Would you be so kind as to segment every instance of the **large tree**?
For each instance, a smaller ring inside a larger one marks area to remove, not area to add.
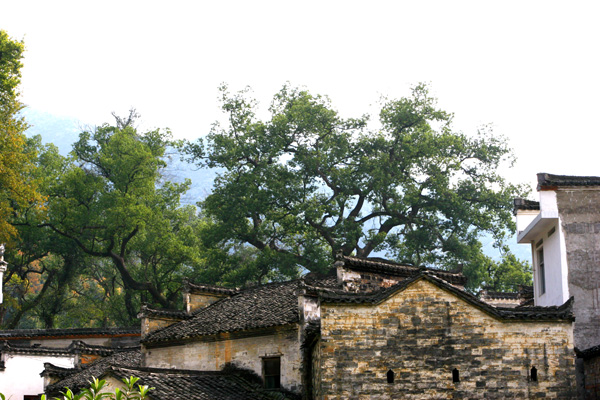
[[[33,225],[72,245],[95,266],[86,276],[94,278],[99,290],[111,295],[120,294],[130,318],[135,318],[142,299],[163,307],[173,307],[179,299],[181,279],[192,274],[199,261],[197,249],[198,239],[194,232],[195,208],[180,206],[180,197],[188,188],[189,182],[178,184],[162,180],[161,172],[166,165],[165,152],[170,142],[168,132],[157,130],[141,133],[134,127],[136,114],[132,111],[127,119],[118,118],[115,125],[106,124],[95,129],[82,132],[73,147],[72,158],[65,166],[59,175],[45,186],[48,202],[48,217],[38,223],[27,221],[27,225]],[[107,284],[115,275],[106,269],[108,262],[116,273],[118,290]],[[98,275],[97,268],[102,268],[104,272]]]
[[[282,275],[293,275],[303,268],[313,271],[325,271],[337,252],[364,257],[379,253],[403,262],[451,268],[463,266],[474,287],[486,280],[480,236],[485,233],[490,234],[500,243],[505,234],[514,230],[511,212],[512,198],[521,194],[521,189],[505,181],[497,172],[503,162],[512,163],[513,156],[504,139],[493,135],[489,128],[482,128],[474,136],[457,132],[452,125],[452,114],[439,109],[425,85],[416,85],[410,97],[384,101],[380,110],[378,128],[372,128],[366,116],[354,119],[341,118],[326,97],[313,95],[305,90],[285,86],[274,97],[267,121],[256,117],[257,103],[248,97],[247,91],[232,94],[222,87],[222,107],[229,119],[226,127],[216,124],[208,136],[186,147],[194,160],[202,166],[221,168],[212,193],[200,204],[203,213],[214,221],[211,234],[216,242],[252,246]]]
[[[9,241],[16,236],[16,229],[8,222],[17,214],[33,205],[40,207],[42,198],[37,191],[36,183],[32,177],[35,155],[28,146],[24,132],[28,126],[18,112],[24,107],[19,100],[19,86],[21,77],[22,59],[24,50],[24,46],[22,42],[11,39],[5,31],[0,30],[0,243]]]

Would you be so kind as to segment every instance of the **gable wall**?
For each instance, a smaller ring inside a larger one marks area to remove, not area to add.
[[[575,386],[572,329],[571,322],[529,322],[503,323],[447,292],[424,280],[420,280],[378,305],[321,304],[321,339],[316,353],[322,380],[314,386],[315,398],[328,400],[354,398],[358,399],[487,398],[573,398]],[[528,376],[531,366],[538,368],[539,382],[530,382]],[[461,383],[452,383],[452,368],[459,369]],[[387,383],[386,374],[390,368],[395,372],[395,383]]]
[[[262,377],[262,357],[269,356],[281,356],[281,384],[284,388],[297,392],[301,391],[301,354],[300,350],[298,326],[293,325],[286,327],[278,327],[274,333],[257,336],[231,338],[230,334],[221,334],[216,337],[217,340],[206,340],[210,338],[203,338],[187,344],[143,349],[144,355],[144,366],[148,367],[182,369],[209,371],[219,371],[228,363],[232,363],[239,367],[252,370],[258,375]]]
[[[575,337],[575,346],[583,350],[600,344],[600,209],[600,190],[589,190],[580,189],[576,190],[557,190],[557,198],[560,217],[565,236],[568,267],[568,286],[570,296],[574,296],[573,312],[576,318],[574,329]]]
[[[184,293],[184,306],[185,310],[189,313],[196,311],[196,310],[204,308],[212,304],[221,299],[228,297],[227,295],[221,294],[197,293]]]

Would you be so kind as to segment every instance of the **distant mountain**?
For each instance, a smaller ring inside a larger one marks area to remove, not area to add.
[[[74,118],[59,116],[29,108],[25,108],[22,113],[30,127],[25,133],[29,136],[41,135],[43,143],[52,143],[58,147],[61,154],[66,155],[72,150],[72,144],[78,140],[79,133],[83,130],[90,126]],[[190,190],[183,196],[182,203],[195,205],[200,200],[206,197],[211,191],[217,170],[201,169],[185,162],[180,161],[178,155],[172,155],[168,157],[168,166],[165,172],[165,176],[169,181],[176,182],[182,182],[186,179],[190,179],[192,183]]]
[[[25,108],[22,113],[30,127],[25,133],[29,136],[41,135],[43,143],[53,143],[58,147],[61,154],[66,155],[71,149],[72,144],[77,140],[80,133],[85,125],[79,121],[73,118],[57,116],[52,114],[29,108]]]

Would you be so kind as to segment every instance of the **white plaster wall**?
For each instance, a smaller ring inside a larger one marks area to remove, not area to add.
[[[538,252],[539,248],[534,249],[534,269],[535,273],[534,277],[535,291],[536,297],[535,304],[541,306],[563,305],[568,299],[566,252],[564,248],[564,237],[559,223],[554,226],[555,232],[549,237],[548,232],[553,228],[550,227],[539,237],[535,239],[532,245],[533,247],[541,239],[543,239],[543,250],[544,254],[545,274],[546,292],[540,296],[539,292],[540,286],[539,277],[537,273],[538,269]]]
[[[543,212],[554,211],[558,211],[557,202],[557,198],[556,191],[539,191],[540,201],[540,210]]]
[[[262,376],[262,357],[275,356],[281,356],[281,384],[284,388],[295,391],[301,390],[301,356],[298,329],[282,330],[274,335],[259,336],[206,342],[195,342],[184,345],[145,349],[145,367],[199,370],[204,371],[220,371],[225,364],[230,362],[239,367],[254,371],[257,375]]]
[[[539,210],[518,210],[516,217],[516,224],[517,232],[521,232],[525,230],[530,223],[536,218],[539,213]]]
[[[5,370],[0,372],[0,392],[4,394],[8,400],[22,400],[24,395],[37,395],[43,393],[43,378],[39,375],[44,369],[44,363],[49,362],[57,366],[68,368],[74,368],[74,356],[58,357],[54,356],[13,354],[4,354]]]

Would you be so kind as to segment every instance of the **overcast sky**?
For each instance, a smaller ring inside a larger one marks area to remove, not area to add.
[[[600,175],[599,129],[600,89],[600,2],[594,1],[347,1],[118,1],[1,1],[0,26],[14,38],[26,40],[21,99],[33,110],[74,118],[88,125],[111,121],[111,111],[123,114],[131,107],[136,107],[148,127],[171,127],[176,137],[195,138],[206,133],[219,114],[217,86],[226,81],[234,91],[250,85],[263,107],[286,81],[307,87],[311,92],[329,95],[337,109],[345,116],[375,113],[379,96],[400,97],[409,94],[411,85],[428,81],[442,108],[455,113],[455,127],[471,134],[483,123],[492,123],[496,133],[508,136],[519,160],[514,169],[505,173],[512,181],[534,184],[536,172],[582,175]]]

